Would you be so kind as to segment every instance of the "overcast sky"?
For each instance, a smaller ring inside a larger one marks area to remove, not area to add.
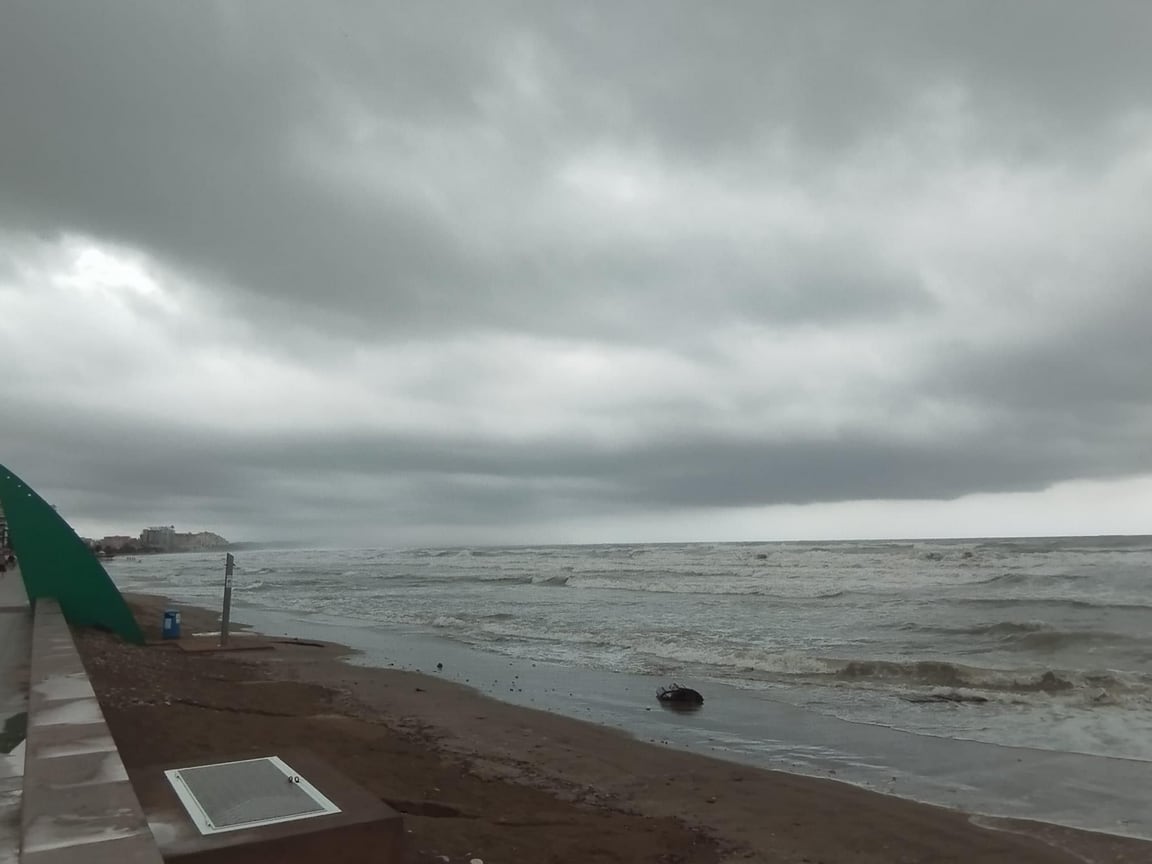
[[[0,16],[0,460],[48,497],[81,533],[136,532],[147,523],[218,531],[233,539],[292,538],[354,545],[1147,532],[1152,488],[1152,2],[1033,1],[516,3],[8,2]]]

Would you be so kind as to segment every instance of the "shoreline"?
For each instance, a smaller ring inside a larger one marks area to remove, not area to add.
[[[848,783],[870,791],[995,819],[1011,818],[1145,840],[1152,840],[1152,823],[1142,802],[1152,795],[1152,781],[1147,762],[930,735],[809,710],[760,691],[750,691],[715,681],[707,682],[705,708],[687,715],[657,709],[653,696],[669,680],[662,677],[562,665],[486,651],[438,635],[400,626],[381,627],[356,619],[340,620],[246,604],[241,614],[263,632],[292,634],[345,643],[361,652],[348,660],[350,664],[405,669],[464,684],[500,701],[625,730],[638,739],[743,765]]]
[[[446,762],[451,779],[427,788],[416,778],[406,788],[386,791],[403,804],[415,848],[456,856],[471,851],[485,860],[588,860],[594,847],[597,860],[622,861],[934,861],[964,852],[962,860],[976,862],[1135,862],[1152,858],[1152,843],[1039,823],[982,817],[898,798],[838,781],[751,767],[644,742],[617,729],[501,701],[435,675],[350,664],[348,646],[275,643],[275,649],[196,656],[173,648],[130,649],[100,634],[84,634],[82,648],[113,731],[131,770],[146,763],[212,755],[215,744],[196,726],[225,712],[271,747],[304,741],[373,792],[390,782],[366,766],[363,751],[374,752],[370,734],[361,750],[344,751],[329,740],[333,729],[382,732],[404,743],[405,759]],[[510,808],[525,796],[542,796],[537,805],[564,811],[543,842],[531,818],[502,819],[485,814]],[[158,633],[160,611],[171,602],[155,595],[127,595],[147,633]],[[188,632],[218,628],[218,614],[180,602]],[[192,725],[191,741],[174,734],[140,737],[141,724]],[[540,841],[554,851],[566,837],[572,857],[533,857],[525,844]],[[147,666],[155,661],[180,665],[180,680],[166,682]],[[487,788],[475,802],[462,790],[477,781]],[[467,815],[452,817],[422,815],[438,808]],[[282,729],[290,714],[301,729]],[[223,749],[235,752],[231,735]]]

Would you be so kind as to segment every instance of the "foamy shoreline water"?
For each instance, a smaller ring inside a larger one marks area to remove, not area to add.
[[[504,657],[409,628],[345,623],[314,615],[289,614],[239,605],[236,616],[261,632],[339,642],[361,652],[349,661],[359,665],[415,671],[455,681],[501,701],[560,714],[622,730],[637,738],[746,765],[841,781],[875,791],[991,817],[1022,818],[1143,839],[1152,839],[1152,816],[1144,803],[1152,796],[1152,773],[1145,762],[994,745],[914,734],[870,724],[846,722],[775,701],[768,694],[715,683],[707,686],[704,709],[686,714],[660,709],[654,691],[665,679]]]
[[[500,655],[617,672],[687,677],[772,693],[773,698],[837,717],[941,736],[1098,755],[1152,759],[1152,541],[1148,537],[1062,540],[809,544],[735,544],[427,550],[305,550],[250,552],[239,556],[236,595],[255,607],[415,629]],[[111,561],[108,568],[123,587],[218,603],[222,567],[219,555],[183,555]],[[942,696],[983,701],[958,704],[923,702]]]

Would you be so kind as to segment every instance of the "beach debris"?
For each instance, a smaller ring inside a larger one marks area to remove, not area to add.
[[[437,662],[436,666],[437,670],[442,671],[443,669],[443,663],[441,662]]]
[[[703,696],[695,689],[684,687],[674,682],[670,687],[660,688],[657,692],[657,700],[663,704],[680,707],[697,707],[702,705],[704,701]]]

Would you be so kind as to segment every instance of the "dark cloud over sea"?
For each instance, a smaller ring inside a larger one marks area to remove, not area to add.
[[[81,529],[98,531],[172,521],[248,536],[372,543],[695,536],[769,537],[784,529],[840,537],[863,527],[827,521],[841,502],[944,500],[988,494],[988,517],[919,529],[946,534],[1046,526],[1020,519],[1014,493],[1030,493],[1057,531],[1077,524],[1064,496],[1042,497],[1060,484],[1107,481],[1152,498],[1152,206],[1152,6],[1138,2],[841,2],[535,4],[13,3],[0,20],[0,459],[50,496]],[[1084,498],[1083,510],[1105,514],[1106,484]],[[903,534],[897,506],[885,526],[866,529]],[[1130,524],[1084,519],[1085,532]]]

